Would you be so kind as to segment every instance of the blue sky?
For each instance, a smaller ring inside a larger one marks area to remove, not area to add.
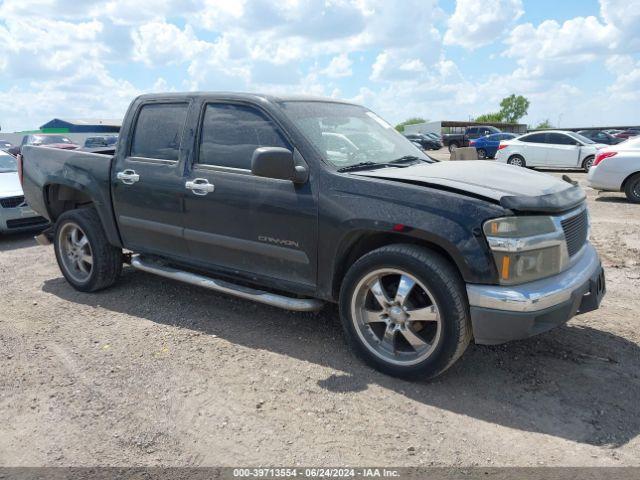
[[[557,126],[640,123],[640,0],[575,0],[571,1],[483,0],[436,1],[432,0],[207,0],[83,0],[0,0],[0,125],[5,132],[37,127],[52,118],[121,117],[132,97],[150,91],[219,90],[307,93],[344,98],[360,102],[394,123],[415,115],[435,119],[465,120],[497,109],[500,99],[512,93],[525,95],[532,102],[525,122],[534,125],[546,119]]]

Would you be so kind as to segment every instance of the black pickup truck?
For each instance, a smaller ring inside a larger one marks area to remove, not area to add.
[[[464,133],[448,133],[442,135],[442,144],[447,147],[450,152],[451,152],[457,148],[469,146],[469,141],[475,139],[488,135],[496,133],[501,133],[501,131],[495,127],[491,126],[474,126],[465,128]]]
[[[126,262],[143,271],[290,310],[314,311],[325,302],[337,302],[346,337],[358,355],[375,367],[391,375],[434,377],[460,357],[471,340],[490,345],[527,337],[564,323],[575,314],[597,309],[604,292],[604,276],[597,253],[588,240],[588,217],[583,190],[578,186],[541,173],[492,162],[434,162],[377,115],[363,107],[341,101],[308,97],[213,93],[143,95],[133,101],[125,117],[118,143],[111,155],[25,146],[19,164],[26,199],[32,208],[55,223],[39,242],[53,241],[55,254],[63,275],[78,291],[91,292],[113,285]]]

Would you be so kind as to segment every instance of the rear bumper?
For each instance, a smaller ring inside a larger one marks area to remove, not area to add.
[[[495,286],[471,284],[467,285],[471,316],[475,342],[481,344],[498,344],[513,340],[526,338],[543,332],[565,323],[575,315],[597,309],[605,292],[605,279],[603,270],[597,253],[591,244],[587,244],[579,259],[572,267],[558,275],[546,279],[515,286]]]
[[[621,191],[622,183],[626,176],[616,171],[607,171],[607,169],[599,169],[599,166],[594,166],[590,168],[587,176],[587,180],[590,187],[602,191]]]

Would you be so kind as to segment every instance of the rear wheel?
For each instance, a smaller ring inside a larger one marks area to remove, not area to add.
[[[84,208],[65,212],[57,219],[54,240],[54,248],[58,264],[65,278],[75,289],[85,292],[92,292],[111,286],[116,280],[122,271],[122,251],[107,242],[106,236],[96,210],[92,208]]]
[[[450,152],[452,152],[458,148],[459,146],[457,142],[451,142],[448,146],[449,153]]]
[[[589,156],[585,158],[582,164],[582,168],[587,172],[589,172],[589,169],[593,166],[594,160],[594,156]]]
[[[511,165],[522,167],[526,167],[526,163],[525,160],[522,156],[518,155],[513,155],[508,159],[507,163]]]
[[[625,194],[628,200],[633,203],[640,203],[640,172],[631,177],[625,184]]]
[[[481,159],[486,159],[487,157],[487,155],[486,150],[485,150],[481,148],[479,149],[477,149],[478,158]]]
[[[457,271],[449,262],[439,255],[426,249],[412,245],[390,245],[373,251],[359,259],[349,270],[343,282],[340,295],[340,315],[346,336],[353,350],[368,364],[385,373],[396,376],[430,378],[442,373],[460,357],[470,342],[471,330],[467,301],[463,283]]]

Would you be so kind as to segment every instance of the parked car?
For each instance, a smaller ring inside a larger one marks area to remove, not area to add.
[[[493,344],[528,337],[562,324],[575,315],[597,309],[604,292],[604,275],[597,252],[588,240],[589,223],[584,191],[578,186],[548,175],[486,161],[434,162],[376,114],[356,104],[314,97],[215,93],[170,93],[139,96],[130,106],[123,123],[121,145],[113,156],[26,146],[20,160],[26,197],[32,207],[56,224],[38,240],[44,244],[50,237],[62,274],[75,289],[90,293],[113,285],[127,259],[136,269],[285,309],[303,311],[317,310],[325,302],[337,302],[346,338],[363,360],[391,375],[431,377],[441,373],[460,357],[470,342]],[[358,149],[340,151],[345,138]],[[354,135],[377,139],[361,142]]]
[[[619,137],[617,138],[625,139],[633,137],[640,135],[640,130],[636,129],[628,129],[623,131],[622,131],[615,134],[614,136]]]
[[[419,144],[423,150],[439,150],[443,146],[439,138],[433,138],[433,136],[419,133],[420,134],[405,134],[405,137],[415,143]]]
[[[588,171],[594,161],[596,152],[606,145],[598,144],[583,136],[571,131],[545,131],[530,133],[511,140],[501,141],[496,156],[496,161],[523,167],[572,168],[581,168]]]
[[[106,135],[104,136],[97,136],[87,137],[84,142],[83,148],[88,149],[92,149],[106,147],[114,147],[118,140],[118,135]]]
[[[603,191],[623,191],[630,202],[640,203],[640,136],[628,140],[618,145],[608,147],[600,150],[597,154],[593,165],[589,171],[588,178],[589,185],[595,189]]]
[[[16,159],[10,154],[0,151],[0,234],[4,233],[17,232],[39,228],[43,228],[49,223],[46,219],[39,215],[26,204],[21,185],[18,176]]]
[[[442,142],[444,146],[447,146],[450,152],[457,148],[469,146],[469,141],[477,138],[496,133],[501,133],[501,131],[495,127],[491,126],[475,126],[471,127],[467,127],[463,133],[450,133],[442,135]]]
[[[622,142],[624,139],[615,136],[604,131],[598,130],[583,130],[576,132],[579,134],[597,143],[609,145],[614,145]]]
[[[604,130],[604,132],[610,134],[610,135],[614,135],[623,131],[624,130],[614,129],[606,129],[608,130]]]
[[[9,142],[4,140],[0,140],[0,151],[5,151],[5,152],[12,148],[14,146]]]
[[[510,140],[516,138],[517,135],[510,133],[495,133],[469,141],[469,147],[475,147],[478,155],[478,159],[494,158],[496,154],[499,145],[502,140]]]
[[[23,147],[28,145],[43,146],[54,148],[71,150],[79,148],[79,145],[75,143],[65,136],[56,134],[31,134],[23,136],[20,146],[15,146],[8,150],[12,155],[16,156],[21,152]]]

